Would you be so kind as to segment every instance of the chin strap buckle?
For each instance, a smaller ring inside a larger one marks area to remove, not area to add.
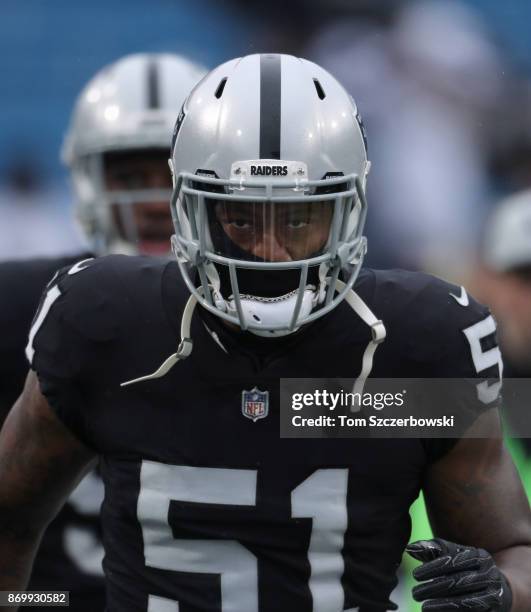
[[[372,342],[376,344],[380,344],[385,340],[386,336],[386,330],[383,321],[378,320],[370,325],[372,338]]]
[[[193,349],[193,340],[190,338],[183,338],[180,343],[177,351],[176,356],[181,360],[187,358],[191,353]]]

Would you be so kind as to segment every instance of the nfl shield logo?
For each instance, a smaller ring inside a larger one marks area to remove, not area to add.
[[[264,418],[268,415],[268,405],[269,391],[261,391],[255,386],[251,391],[242,390],[242,412],[244,416],[256,422],[258,420]]]

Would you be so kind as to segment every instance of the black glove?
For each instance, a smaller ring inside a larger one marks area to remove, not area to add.
[[[416,580],[428,582],[413,587],[413,596],[416,601],[423,601],[422,612],[431,611],[476,610],[487,611],[510,612],[512,601],[511,589],[505,577],[496,565],[491,555],[485,550],[457,544],[437,538],[429,541],[421,540],[407,545],[406,550],[412,557],[424,563],[412,572]]]

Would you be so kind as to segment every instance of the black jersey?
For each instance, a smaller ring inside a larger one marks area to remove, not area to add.
[[[29,368],[24,353],[29,328],[44,288],[57,270],[91,256],[83,253],[75,256],[7,261],[0,262],[0,420],[2,420],[21,392]]]
[[[98,517],[102,493],[101,479],[92,472],[79,486],[46,531],[35,560],[28,589],[67,590],[71,592],[70,609],[74,612],[96,612],[104,608],[104,585],[101,568],[102,548]],[[58,269],[89,257],[86,253],[64,257],[0,262],[0,424],[22,390],[28,370],[28,363],[24,354],[29,329],[43,290]]]
[[[63,272],[44,296],[28,347],[28,356],[52,407],[77,436],[100,454],[106,492],[102,512],[109,611],[251,612],[380,611],[394,608],[388,597],[396,584],[395,574],[410,533],[409,507],[418,495],[425,469],[449,448],[449,442],[412,439],[280,439],[279,434],[279,377],[354,377],[371,333],[345,303],[301,332],[283,339],[263,339],[231,331],[197,309],[192,321],[193,352],[161,378],[121,387],[120,383],[153,372],[176,349],[180,335],[180,319],[188,296],[175,263],[164,263],[141,257],[109,256]],[[387,338],[376,353],[373,371],[375,377],[477,377],[483,368],[480,335],[475,346],[462,331],[490,319],[489,312],[455,287],[428,275],[395,271],[362,271],[355,290],[387,327]],[[242,392],[255,388],[269,392],[269,415],[255,421],[242,415]]]

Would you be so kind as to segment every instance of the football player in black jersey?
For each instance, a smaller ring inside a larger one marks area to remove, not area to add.
[[[506,377],[531,378],[531,190],[527,189],[507,196],[498,203],[486,225],[482,251],[482,266],[477,277],[478,290],[483,293],[500,323],[500,332],[502,348],[506,362]]]
[[[41,531],[89,462],[98,454],[106,490],[102,511],[109,612],[341,612],[380,612],[397,608],[390,600],[400,559],[410,537],[409,507],[423,488],[437,540],[409,544],[410,553],[424,562],[416,576],[423,582],[415,592],[426,610],[529,610],[531,599],[531,514],[518,477],[500,441],[496,404],[501,366],[493,318],[463,290],[425,274],[361,269],[364,254],[365,182],[369,167],[363,131],[352,99],[326,71],[307,61],[284,55],[254,55],[227,62],[207,75],[186,100],[176,122],[172,144],[174,247],[177,262],[113,255],[64,268],[43,295],[25,350],[33,370],[0,435],[0,572],[0,589],[24,588]],[[459,378],[467,381],[472,440],[279,438],[279,378],[351,378],[373,378]]]
[[[179,105],[204,72],[185,58],[169,54],[139,54],[126,57],[103,69],[91,80],[79,95],[65,141],[63,153],[64,160],[70,169],[76,196],[76,212],[94,253],[103,254],[109,252],[159,254],[169,251],[168,242],[172,227],[168,204],[172,191],[167,162],[167,152],[175,117],[174,107]],[[98,517],[103,494],[101,479],[92,471],[74,491],[65,507],[47,530],[35,562],[29,589],[65,589],[71,592],[70,608],[75,611],[96,612],[104,608],[104,587],[101,564],[103,554]],[[28,333],[41,293],[56,270],[91,257],[92,253],[78,253],[65,257],[0,262],[0,291],[6,299],[0,300],[0,425],[22,389],[27,372],[27,363],[24,353]]]
[[[491,308],[498,322],[500,346],[504,360],[504,378],[531,379],[531,190],[527,189],[509,195],[498,202],[486,224],[482,245],[481,264],[478,268],[474,280],[477,286],[477,292]],[[531,498],[531,437],[510,440],[510,444],[530,500]],[[521,434],[527,430],[528,406],[519,404],[518,395],[506,393],[504,400],[505,412],[511,431]]]

